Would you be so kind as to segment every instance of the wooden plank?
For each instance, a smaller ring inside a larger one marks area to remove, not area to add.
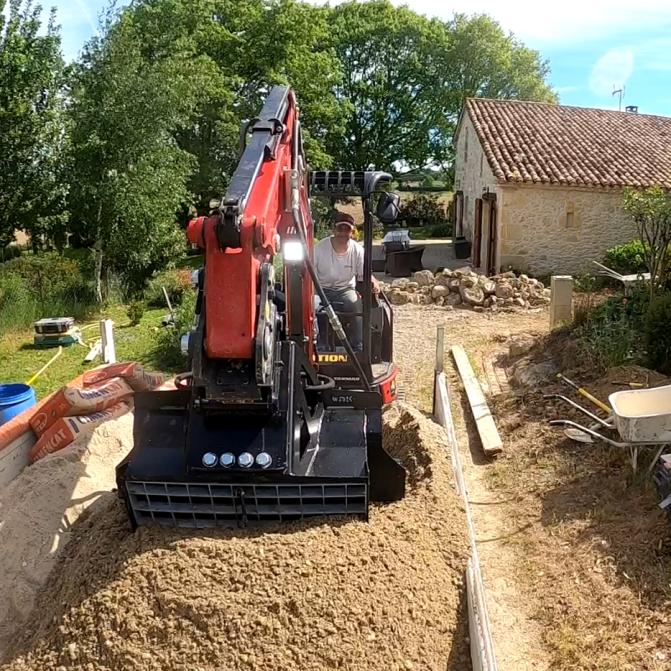
[[[486,401],[481,387],[473,371],[465,351],[462,346],[456,345],[451,348],[452,354],[463,383],[485,454],[489,456],[495,455],[501,452],[503,448],[503,444]]]
[[[92,362],[94,359],[102,354],[102,342],[99,338],[94,344],[86,356],[84,360],[86,362]]]

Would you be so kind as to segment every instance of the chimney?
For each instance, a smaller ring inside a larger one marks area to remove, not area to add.
[[[625,111],[629,113],[636,114],[638,114],[638,106],[634,105],[629,105],[625,107]]]

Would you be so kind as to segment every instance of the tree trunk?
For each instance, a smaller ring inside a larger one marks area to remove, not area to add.
[[[103,301],[102,286],[103,247],[102,242],[101,217],[102,219],[102,201],[99,201],[96,225],[96,236],[93,251],[94,249],[94,266],[95,288],[95,296],[96,300],[100,305]]]
[[[98,303],[103,303],[102,286],[102,277],[103,255],[102,245],[100,240],[97,240],[94,247],[94,264],[95,286],[95,298]]]

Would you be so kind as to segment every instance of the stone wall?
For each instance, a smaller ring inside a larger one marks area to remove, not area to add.
[[[474,222],[475,210],[475,200],[482,197],[483,189],[487,186],[491,192],[496,191],[497,183],[486,158],[469,115],[465,114],[462,120],[458,135],[456,140],[455,177],[455,190],[462,190],[464,194],[464,235],[471,241]]]
[[[622,191],[550,187],[535,185],[499,185],[499,242],[500,268],[505,269],[509,266],[518,271],[541,275],[550,273],[577,274],[594,271],[592,260],[601,261],[606,249],[629,241],[637,236],[636,228],[622,210]]]

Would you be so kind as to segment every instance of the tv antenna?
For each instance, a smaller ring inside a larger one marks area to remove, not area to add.
[[[624,97],[625,92],[625,88],[623,85],[621,88],[617,89],[616,90],[615,85],[613,85],[613,89],[612,96],[618,95],[618,111],[621,111],[622,101]]]

